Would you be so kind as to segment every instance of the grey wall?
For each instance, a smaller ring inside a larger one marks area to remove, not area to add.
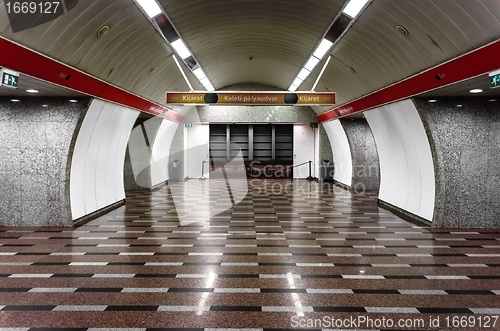
[[[352,163],[352,182],[351,187],[357,191],[378,191],[380,187],[380,172],[378,152],[372,132],[370,127],[365,119],[340,119],[341,123],[345,131],[351,151]]]
[[[198,106],[198,113],[197,115],[192,112],[188,113],[186,117],[186,122],[198,120],[202,122],[219,123],[305,123],[318,122],[317,116],[310,107],[284,106]]]
[[[81,100],[77,103],[69,103],[67,98],[21,98],[21,102],[14,103],[8,98],[0,97],[0,226],[63,226],[70,225],[71,218],[69,200],[69,157],[75,133],[88,107],[90,99]]]
[[[137,184],[132,165],[131,156],[130,158],[129,148],[127,148],[124,163],[124,187],[125,191],[145,190],[145,188]],[[147,150],[145,150],[145,153],[147,157],[148,155]]]
[[[498,101],[492,103],[486,98],[441,98],[435,103],[429,103],[424,99],[413,99],[424,124],[431,146],[434,163],[436,182],[436,198],[433,227],[468,228],[500,227],[500,106]]]
[[[168,166],[170,177],[169,181],[174,181],[187,178],[187,171],[185,165],[185,159],[184,155],[185,145],[185,128],[183,123],[177,127],[170,149],[170,161]],[[179,160],[180,164],[179,169],[174,169],[173,164],[173,160]],[[176,178],[181,177],[183,178]]]
[[[254,122],[261,123],[303,123],[318,122],[316,113],[310,107],[288,106],[219,106],[198,106],[198,114],[193,114],[191,111],[187,116],[186,121],[195,120],[198,115],[201,122],[222,123],[250,123]],[[282,90],[272,86],[250,83],[231,85],[220,90],[223,91],[282,91]]]
[[[129,140],[125,158],[124,171],[124,180],[125,190],[144,190],[153,188],[151,172],[153,146],[156,135],[163,119],[158,117],[146,118],[139,118],[134,125]]]
[[[319,130],[319,159],[320,165],[322,160],[328,160],[330,161],[330,165],[333,165],[333,156],[332,147],[327,133],[325,129],[323,124],[319,124],[318,126]]]

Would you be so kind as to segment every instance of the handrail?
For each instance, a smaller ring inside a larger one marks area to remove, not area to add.
[[[309,175],[306,179],[306,180],[311,181],[315,179],[312,177],[312,173],[311,166],[313,162],[314,161],[308,161],[306,162],[305,162],[301,164],[293,166],[292,168],[298,167],[306,164],[309,164]]]
[[[292,168],[294,168],[307,164],[311,163],[313,161],[306,161],[308,162],[304,162],[304,163],[292,166]]]
[[[201,173],[201,177],[198,179],[202,180],[206,180],[207,179],[204,175],[204,165],[205,163],[209,164],[209,162],[204,160],[203,162],[202,160]]]

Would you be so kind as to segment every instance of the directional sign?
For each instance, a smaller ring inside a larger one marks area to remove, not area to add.
[[[336,101],[336,93],[318,92],[229,92],[168,92],[166,96],[166,102],[169,104],[203,104],[226,105],[299,105],[303,106],[318,105],[334,105]]]
[[[19,78],[19,74],[20,73],[5,69],[1,69],[1,81],[0,85],[13,88],[17,88],[18,86]]]

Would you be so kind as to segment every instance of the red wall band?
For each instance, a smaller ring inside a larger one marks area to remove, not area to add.
[[[112,85],[94,77],[34,51],[26,48],[0,37],[0,66],[17,71],[36,78],[92,96],[116,103],[157,116],[160,116],[173,121],[180,122],[184,121],[184,116],[169,109]]]
[[[484,74],[485,74],[500,68],[499,56],[500,52],[500,40],[483,47],[426,71],[419,73],[400,82],[358,99],[318,115],[319,122],[324,122],[373,108],[417,95],[422,93]]]

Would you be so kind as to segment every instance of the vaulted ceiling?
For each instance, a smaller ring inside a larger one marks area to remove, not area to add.
[[[337,92],[338,105],[363,96],[497,40],[500,38],[500,0],[374,0],[330,52],[332,58],[316,90]],[[286,90],[345,4],[345,0],[159,0],[170,20],[193,53],[216,89],[239,83],[257,83],[271,85]],[[1,36],[154,102],[165,105],[165,91],[185,91],[189,89],[171,56],[173,51],[132,0],[80,0],[74,9],[56,19],[23,31],[14,33],[11,28],[3,1],[0,1],[0,32]],[[318,76],[323,64],[321,62],[298,90],[309,90]],[[185,72],[196,90],[203,90],[202,86],[185,66]],[[105,25],[110,27],[109,32],[99,37],[97,31]],[[404,26],[410,34],[403,35],[395,28],[399,25]],[[318,114],[326,109],[317,106]]]

